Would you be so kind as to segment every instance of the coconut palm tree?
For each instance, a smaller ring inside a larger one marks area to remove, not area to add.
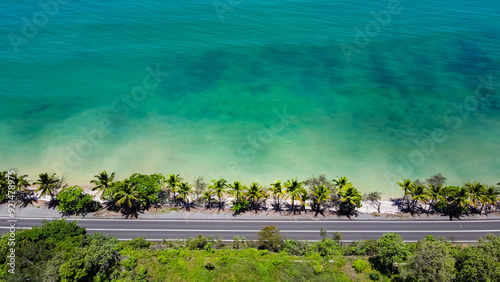
[[[306,188],[302,188],[300,191],[299,196],[300,204],[300,212],[303,211],[306,213],[306,203],[309,198],[310,198],[309,193]]]
[[[302,188],[304,183],[302,182],[297,181],[297,177],[296,179],[288,180],[285,184],[286,190],[288,194],[289,195],[287,196],[292,198],[292,204],[291,208],[290,213],[293,211],[295,215],[295,204],[294,206],[295,199],[299,198],[300,194]]]
[[[482,207],[481,206],[480,214],[481,214],[483,207],[487,206],[486,207],[485,213],[487,214],[491,207],[491,205],[495,205],[500,198],[500,191],[493,186],[489,186],[484,189],[480,199],[482,203],[484,203]]]
[[[213,179],[212,182],[213,184],[209,187],[214,190],[215,194],[217,195],[218,201],[219,210],[224,209],[224,205],[222,197],[223,197],[223,193],[224,193],[227,187],[227,182],[225,179],[221,179],[217,180]]]
[[[139,213],[143,207],[146,201],[145,201],[135,185],[130,180],[126,179],[126,180],[116,183],[115,189],[113,191],[112,200],[108,202],[109,206],[114,208],[116,207],[127,217],[133,217],[137,218]]]
[[[478,205],[481,201],[481,198],[485,188],[486,187],[482,184],[477,182],[471,183],[469,182],[465,184],[465,186],[468,190],[470,194],[470,197],[471,203],[477,211]]]
[[[340,177],[336,177],[338,178],[333,180],[333,181],[335,188],[336,186],[337,192],[338,193],[342,193],[345,188],[349,186],[352,186],[352,183],[348,182],[348,178],[344,176]]]
[[[275,183],[271,184],[271,191],[274,195],[275,199],[275,210],[281,212],[280,197],[282,197],[285,193],[284,187],[282,185],[281,180],[276,180]]]
[[[348,216],[353,215],[357,215],[356,209],[362,207],[361,202],[362,196],[360,192],[355,188],[351,185],[348,185],[345,190],[344,192],[339,193],[339,202],[340,200],[339,210],[340,214],[343,214]]]
[[[428,194],[430,200],[428,210],[428,214],[430,211],[431,207],[435,209],[436,209],[438,203],[442,201],[445,201],[445,197],[443,195],[443,188],[442,184],[435,185],[430,183],[429,187]]]
[[[32,184],[39,185],[39,188],[35,191],[42,193],[39,195],[43,196],[49,194],[50,195],[52,200],[55,200],[53,193],[54,193],[57,188],[58,190],[58,184],[60,183],[60,179],[56,176],[56,172],[51,175],[47,173],[43,173],[39,174],[39,179]]]
[[[135,205],[139,205],[142,204],[143,200],[140,193],[139,193],[134,185],[128,180],[124,180],[118,184],[116,191],[113,196],[114,201],[117,206],[122,207],[127,206],[125,207],[131,208]]]
[[[321,207],[330,197],[330,189],[324,185],[319,185],[321,186],[314,186],[312,190],[312,194],[313,208],[316,212],[315,217],[321,212]]]
[[[12,175],[12,179],[14,182],[15,189],[18,193],[19,192],[27,191],[27,187],[31,186],[30,185],[29,180],[26,178],[29,176],[25,175],[20,175],[19,177],[16,173]]]
[[[403,191],[404,189],[404,194],[403,201],[406,201],[406,208],[409,209],[410,209],[410,204],[408,196],[410,191],[413,189],[414,185],[410,179],[404,179],[403,182],[397,182],[397,183]]]
[[[234,181],[233,184],[228,184],[230,190],[231,188],[231,192],[235,197],[235,201],[236,201],[240,200],[241,196],[241,192],[242,194],[247,188],[246,186],[242,185],[243,184],[239,181]]]
[[[246,193],[251,205],[250,208],[255,210],[255,213],[257,213],[258,203],[265,195],[266,194],[263,188],[260,184],[253,182],[252,182],[250,186],[248,188],[247,193]]]
[[[1,203],[9,196],[8,189],[8,183],[7,176],[8,172],[6,171],[0,171],[0,203]]]
[[[15,197],[16,201],[22,204],[23,207],[25,207],[29,204],[33,205],[33,202],[36,202],[36,196],[33,191],[28,189],[30,185],[30,181],[27,179],[28,175],[22,175],[18,176],[16,172],[10,176],[10,177],[13,182],[14,182],[15,192],[16,196]]]
[[[207,208],[211,209],[212,207],[212,201],[215,199],[213,198],[215,194],[214,190],[209,187],[208,189],[203,192],[202,199],[204,199],[207,203]]]
[[[415,211],[418,202],[421,202],[427,205],[429,197],[428,194],[424,185],[416,185],[418,186],[413,186],[413,187],[409,192],[412,200],[411,204],[410,211],[413,214]]]
[[[90,181],[90,183],[97,185],[91,190],[93,191],[97,190],[101,192],[102,192],[100,198],[102,199],[106,194],[106,198],[110,192],[111,187],[112,187],[114,182],[115,172],[112,172],[109,176],[105,169],[104,171],[94,176],[96,179]]]
[[[192,187],[193,186],[186,182],[182,182],[178,184],[178,190],[179,196],[182,200],[183,199],[185,209],[189,210],[188,203],[189,203],[188,199],[188,195],[191,193]]]
[[[459,217],[462,213],[467,212],[468,208],[471,203],[469,190],[467,188],[463,187],[448,186],[446,190],[449,196],[447,198],[449,204],[451,209],[450,212],[450,221],[453,215]]]
[[[172,198],[174,201],[175,203],[176,198],[177,198],[175,194],[176,193],[176,189],[178,185],[182,180],[182,179],[179,174],[170,174],[166,181],[168,189],[169,194],[171,194]]]

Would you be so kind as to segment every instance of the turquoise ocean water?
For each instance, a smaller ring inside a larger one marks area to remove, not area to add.
[[[115,171],[121,180],[134,172],[180,173],[187,181],[199,176],[268,184],[276,179],[305,178],[321,174],[331,177],[346,175],[363,191],[378,190],[387,195],[400,194],[395,181],[405,178],[422,179],[439,172],[446,176],[449,184],[461,184],[472,179],[491,184],[500,182],[500,2],[491,0],[479,1],[366,1],[286,0],[176,1],[172,4],[157,0],[129,1],[62,0],[44,8],[35,1],[4,0],[0,5],[0,162],[2,169],[14,168],[35,178],[37,174],[45,171],[62,173],[71,184],[86,183],[101,170]]]

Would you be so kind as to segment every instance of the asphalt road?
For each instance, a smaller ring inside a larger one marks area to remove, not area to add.
[[[163,219],[159,220],[147,219],[75,219],[79,224],[87,229],[87,233],[100,233],[112,235],[123,240],[135,238],[141,236],[149,240],[176,239],[183,239],[189,237],[194,237],[199,234],[216,237],[220,236],[225,240],[231,240],[235,236],[243,236],[247,239],[257,239],[259,231],[266,226],[273,225],[280,229],[282,234],[287,238],[303,240],[320,240],[320,227],[326,228],[329,236],[338,231],[343,234],[344,241],[349,241],[373,238],[378,239],[385,233],[396,232],[400,234],[404,240],[409,242],[416,241],[430,235],[440,235],[458,242],[475,242],[480,237],[490,232],[500,237],[500,220],[453,221],[397,220],[392,221],[386,220],[318,221],[308,220],[209,220]],[[4,224],[0,225],[0,234],[8,232],[9,223],[16,223],[16,228],[28,228],[41,225],[42,219],[38,218],[16,218],[17,222],[7,222],[8,218],[0,217],[0,221]]]

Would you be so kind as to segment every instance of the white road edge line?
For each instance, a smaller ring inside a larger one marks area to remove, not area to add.
[[[492,219],[479,219],[459,221],[439,220],[421,220],[417,219],[411,220],[296,220],[292,219],[276,220],[248,220],[244,219],[236,220],[204,219],[112,219],[104,218],[100,219],[86,218],[50,218],[34,217],[28,218],[16,217],[17,220],[40,220],[44,219],[48,220],[61,219],[65,219],[68,221],[114,221],[137,222],[153,222],[157,221],[164,222],[178,222],[182,221],[197,222],[234,222],[269,223],[297,222],[304,223],[357,223],[361,222],[366,223],[394,222],[403,223],[441,223],[439,224],[447,223],[451,223],[455,224],[460,223],[462,224],[467,223],[477,223],[496,222],[500,222],[500,220]],[[0,217],[0,219],[8,219],[8,217]]]
[[[394,230],[330,230],[329,233],[337,232],[344,233],[481,233],[496,232],[500,232],[500,230],[416,230],[410,231],[400,230],[402,231]],[[235,229],[231,230],[219,230],[197,229],[125,229],[119,228],[115,229],[109,228],[86,228],[87,231],[106,231],[129,232],[239,232],[246,233],[255,232],[259,232],[262,230],[239,230]],[[318,233],[321,231],[315,230],[280,230],[280,232],[285,233]],[[17,229],[31,229],[31,227],[21,227]],[[9,227],[0,227],[0,229],[9,229]]]

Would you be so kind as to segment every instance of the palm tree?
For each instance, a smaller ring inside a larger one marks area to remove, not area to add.
[[[424,185],[416,185],[418,186],[414,186],[410,191],[410,194],[412,199],[412,203],[411,205],[410,212],[413,214],[418,202],[421,202],[427,204],[428,202],[429,197],[427,193],[426,189]]]
[[[342,193],[344,189],[345,188],[350,185],[352,186],[352,183],[348,182],[348,178],[344,176],[340,177],[337,177],[339,178],[333,180],[334,184],[334,185],[337,189],[338,194],[339,193]]]
[[[316,209],[315,218],[321,210],[321,205],[325,203],[330,197],[330,189],[324,185],[319,185],[321,186],[314,186],[312,190],[312,193],[313,209]]]
[[[16,201],[17,201],[21,203],[23,207],[25,207],[29,204],[33,205],[33,202],[36,202],[36,196],[33,191],[28,189],[30,185],[28,178],[27,180],[28,175],[22,175],[18,176],[16,172],[14,174],[10,176],[11,179],[14,183],[15,190],[16,196],[15,195]]]
[[[251,205],[251,209],[254,209],[256,214],[259,200],[262,199],[265,194],[265,192],[263,188],[260,184],[254,182],[253,181],[249,187],[248,186],[247,194],[248,198],[250,201]]]
[[[8,172],[6,171],[0,171],[0,203],[1,203],[9,196],[11,196],[13,200],[14,198],[14,196],[13,195],[9,195],[8,190],[8,183],[7,176]]]
[[[453,215],[454,216],[459,216],[463,213],[467,211],[468,207],[471,203],[470,199],[469,201],[470,194],[468,189],[464,187],[459,187],[449,186],[447,190],[449,194],[448,201],[451,206],[450,221]]]
[[[127,179],[117,183],[112,196],[112,200],[107,203],[113,207],[115,206],[120,208],[119,209],[128,218],[129,216],[137,218],[138,214],[142,207],[145,201],[135,185],[129,180]]]
[[[499,200],[500,192],[493,186],[488,186],[490,187],[486,187],[481,196],[481,202],[484,203],[481,209],[480,213],[481,213],[484,206],[486,205],[486,208],[485,213],[487,213],[491,205],[495,205],[498,200]]]
[[[223,199],[222,201],[223,194],[227,186],[227,181],[224,179],[222,179],[216,180],[215,179],[211,181],[214,183],[209,187],[214,190],[214,191],[217,196],[218,200],[219,210],[223,209]]]
[[[339,194],[340,200],[339,212],[348,216],[355,214],[357,214],[356,209],[362,207],[361,202],[362,196],[360,192],[355,188],[351,185],[348,185],[347,189],[343,192]]]
[[[135,186],[128,180],[123,180],[125,181],[120,182],[113,196],[113,199],[116,205],[122,208],[125,203],[130,209],[135,205],[139,205],[143,202],[141,195],[137,190]]]
[[[285,184],[286,190],[288,194],[288,196],[292,198],[292,204],[291,208],[290,213],[293,211],[295,215],[295,207],[294,205],[295,199],[299,197],[300,195],[300,193],[304,183],[302,182],[298,182],[296,177],[296,179],[288,180]]]
[[[403,199],[404,201],[406,200],[407,209],[411,208],[410,207],[409,199],[408,198],[409,192],[413,189],[414,185],[410,179],[404,179],[403,182],[397,182],[397,183],[403,191],[404,189],[404,195]]]
[[[480,200],[482,196],[485,186],[482,184],[477,182],[471,183],[469,182],[465,184],[470,194],[470,199],[472,204],[477,211],[478,203],[482,201]]]
[[[39,185],[39,188],[35,191],[37,192],[41,192],[41,196],[47,195],[48,194],[50,195],[52,200],[54,200],[54,197],[53,192],[59,187],[57,187],[60,182],[60,179],[56,176],[56,172],[51,175],[47,173],[41,173],[43,174],[39,174],[39,179],[32,184]]]
[[[94,176],[96,179],[90,181],[90,183],[97,185],[91,190],[93,191],[97,190],[102,192],[100,198],[102,199],[104,195],[105,195],[110,192],[109,191],[113,185],[113,181],[115,176],[114,172],[109,175],[107,173],[105,169],[104,171]]]
[[[428,209],[428,214],[430,211],[431,207],[436,208],[437,204],[440,202],[445,200],[445,198],[443,196],[443,188],[442,184],[434,185],[435,184],[430,184],[429,187],[429,191],[428,193],[430,201]]]
[[[209,189],[205,190],[203,193],[202,197],[206,202],[207,200],[207,208],[211,209],[212,207],[212,201],[215,194],[214,190],[209,187]]]
[[[14,182],[15,189],[17,192],[21,192],[26,191],[30,184],[28,179],[26,178],[28,177],[27,175],[23,175],[19,176],[17,174],[13,174],[11,177]]]
[[[275,208],[276,210],[281,212],[280,197],[282,197],[283,196],[285,192],[281,183],[281,180],[276,180],[274,184],[271,184],[271,192],[274,194],[276,203],[275,206]]]
[[[173,201],[175,202],[176,198],[177,198],[175,194],[176,193],[176,189],[178,185],[182,180],[182,179],[179,174],[170,174],[166,181],[169,195],[171,194],[172,196]]]
[[[183,199],[184,205],[185,208],[188,209],[188,195],[191,193],[192,187],[193,186],[186,182],[180,182],[178,186],[179,190],[178,188],[179,197]]]
[[[246,186],[242,185],[243,184],[239,181],[234,181],[233,184],[230,184],[228,185],[231,190],[232,193],[235,197],[235,201],[239,201],[240,199],[240,195],[246,188],[247,190]]]
[[[306,213],[306,207],[305,209],[306,203],[306,202],[309,198],[309,194],[307,190],[308,189],[303,188],[301,190],[300,188],[299,199],[301,204],[300,207],[300,212],[303,211]]]

